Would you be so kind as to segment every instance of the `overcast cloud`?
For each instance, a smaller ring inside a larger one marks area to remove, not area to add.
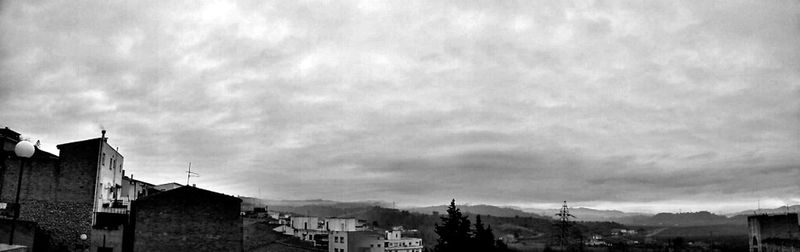
[[[452,197],[462,202],[536,207],[568,200],[578,205],[648,211],[677,211],[678,207],[727,211],[754,208],[758,199],[774,206],[800,203],[800,2],[796,1],[364,1],[3,1],[0,12],[0,123],[43,143],[45,149],[56,152],[55,145],[99,136],[100,128],[107,128],[111,143],[125,156],[125,169],[139,179],[154,183],[183,182],[188,161],[202,175],[192,183],[221,192],[277,199],[385,200],[405,205],[446,204]]]

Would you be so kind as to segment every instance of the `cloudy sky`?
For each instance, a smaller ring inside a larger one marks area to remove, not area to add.
[[[564,199],[581,206],[651,212],[687,210],[733,211],[765,206],[800,204],[800,1],[794,1],[287,1],[1,1],[0,22],[0,126],[9,126],[57,154],[56,144],[97,137],[103,127],[124,156],[127,173],[151,183],[184,182],[188,161],[202,177],[192,179],[198,186],[226,193],[276,199],[384,200],[403,206],[445,204],[453,197],[459,202],[535,207],[554,206]]]

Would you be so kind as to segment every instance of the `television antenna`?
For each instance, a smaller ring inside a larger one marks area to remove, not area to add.
[[[186,172],[187,174],[187,181],[186,185],[188,186],[190,185],[189,180],[190,182],[190,177],[195,176],[193,177],[197,177],[201,176],[197,173],[191,171],[191,162],[189,162],[188,169]]]

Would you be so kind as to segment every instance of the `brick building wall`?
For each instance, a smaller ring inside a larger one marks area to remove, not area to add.
[[[35,151],[34,156],[25,162],[21,192],[21,199],[30,199],[56,201],[81,202],[93,202],[95,190],[95,183],[97,175],[98,150],[100,145],[99,139],[59,145],[60,157],[40,150]],[[2,195],[3,199],[13,199],[16,192],[20,160],[11,152],[6,154],[4,165]]]
[[[58,146],[60,152],[61,168],[63,176],[59,183],[61,185],[58,194],[60,201],[87,202],[93,205],[97,173],[97,166],[100,141],[99,138],[85,141],[67,144],[63,144]]]
[[[92,235],[92,222],[95,188],[98,171],[98,153],[100,152],[101,140],[97,138],[83,141],[59,145],[60,157],[40,150],[36,151],[33,157],[25,161],[22,182],[20,186],[20,220],[33,222],[37,223],[39,233],[46,236],[46,245],[38,242],[33,251],[72,251],[79,247],[85,247],[89,245],[89,241],[83,241],[79,239],[81,234]],[[0,171],[0,179],[3,185],[0,189],[0,202],[13,202],[16,195],[20,166],[20,161],[11,149],[2,152]],[[4,142],[10,145],[19,139],[5,139]]]
[[[61,175],[60,163],[57,157],[38,153],[31,158],[25,160],[22,183],[20,189],[20,199],[56,200],[56,193],[58,189],[59,176]],[[15,199],[20,168],[20,159],[11,152],[5,161],[4,168],[3,185],[1,197],[4,202],[11,202]]]
[[[146,197],[133,202],[131,212],[132,237],[126,236],[126,240],[132,240],[132,248],[126,248],[126,251],[242,251],[243,238],[242,221],[240,214],[241,199],[193,187],[186,186]]]
[[[40,232],[48,236],[46,244],[37,244],[34,250],[46,249],[50,251],[64,251],[69,250],[85,242],[78,240],[80,234],[90,234],[94,175],[83,167],[66,162],[48,153],[38,151],[33,157],[25,162],[22,182],[20,187],[20,220],[37,222]],[[1,202],[13,202],[16,194],[20,163],[17,157],[12,153],[5,158],[2,194],[0,198]]]

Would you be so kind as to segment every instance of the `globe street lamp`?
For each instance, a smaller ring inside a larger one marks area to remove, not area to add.
[[[85,243],[88,238],[87,234],[83,233],[79,236],[81,243],[76,247],[82,251],[88,251],[88,247]]]
[[[20,163],[19,176],[17,186],[15,202],[15,208],[11,230],[9,238],[9,245],[13,245],[14,234],[15,234],[16,223],[19,217],[20,210],[21,210],[19,202],[21,187],[22,180],[24,168],[24,161],[29,158],[32,157],[35,151],[35,148],[33,144],[27,141],[21,141],[16,144],[14,152],[20,159]]]

